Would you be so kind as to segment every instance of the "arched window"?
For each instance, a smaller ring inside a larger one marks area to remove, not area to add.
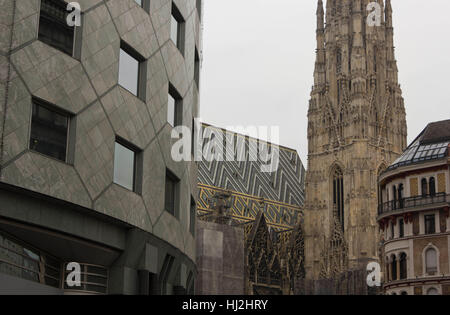
[[[436,194],[436,189],[435,178],[433,177],[431,177],[429,183],[429,192],[430,196],[435,196]]]
[[[422,197],[426,197],[428,194],[428,184],[426,179],[424,179],[426,178],[422,179],[421,183],[422,191]]]
[[[403,198],[404,198],[403,194],[404,188],[403,184],[400,184],[398,188],[398,197],[399,203],[399,207],[401,210],[404,206]]]
[[[404,253],[403,252],[400,256],[400,279],[407,279],[407,255]]]
[[[393,187],[393,210],[397,209],[397,189],[395,185]]]
[[[338,167],[337,166],[333,174],[333,211],[336,211],[335,212],[343,230],[345,229],[344,222],[344,189],[343,174],[342,170]]]
[[[386,274],[387,282],[391,281],[391,279],[389,271],[390,270],[389,257],[386,257],[385,262]]]
[[[437,289],[435,288],[430,288],[429,290],[428,288],[427,295],[439,295],[439,293]]]
[[[434,275],[437,273],[438,269],[437,255],[437,251],[433,248],[429,248],[428,250],[427,248],[425,255],[426,273],[429,275]]]
[[[401,295],[405,296],[409,294],[405,291],[403,291],[402,290]]]
[[[392,276],[392,280],[395,281],[397,280],[397,260],[395,255],[393,255],[392,258],[391,266]]]

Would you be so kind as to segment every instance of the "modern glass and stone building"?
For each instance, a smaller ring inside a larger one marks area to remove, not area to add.
[[[450,217],[449,213],[450,199],[450,120],[429,124],[400,157],[381,174],[379,181],[380,188],[378,217],[378,221],[383,239],[381,249],[381,260],[384,264],[384,293],[392,295],[450,295]]]
[[[181,124],[190,128],[199,111],[199,75],[201,55],[201,0],[79,0],[81,11],[79,20],[76,11],[66,11],[69,1],[57,0],[0,1],[0,293],[167,294],[192,293],[196,276],[195,255],[195,205],[197,197],[197,168],[192,162],[175,163],[171,157],[171,128]],[[80,265],[81,286],[69,287],[65,280],[72,270],[65,267],[74,262]]]

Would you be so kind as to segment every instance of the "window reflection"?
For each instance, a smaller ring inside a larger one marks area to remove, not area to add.
[[[165,196],[165,210],[171,214],[171,215],[176,216],[177,214],[176,210],[177,204],[177,192],[179,180],[171,173],[168,170],[166,174]]]
[[[134,184],[135,162],[135,152],[129,149],[116,141],[115,147],[114,170],[114,182],[119,185],[130,190],[134,190]]]
[[[124,50],[120,48],[119,72],[119,84],[126,89],[132,93],[137,96],[138,94],[139,69],[139,61],[134,58]]]
[[[58,288],[60,285],[60,277],[61,263],[57,260],[47,255],[45,255],[0,233],[0,273],[44,284]]]
[[[66,9],[67,3],[61,0],[42,0],[39,21],[39,34],[38,36],[39,40],[71,56],[73,55],[74,32],[74,28],[68,25],[66,19],[68,12]]]
[[[175,116],[176,102],[174,98],[169,94],[168,99],[168,123],[173,127],[175,127],[176,118]]]
[[[65,115],[53,111],[48,108],[41,105],[39,101],[33,99],[33,108],[30,143],[30,148],[33,150],[59,160],[66,161],[67,142],[69,118]]]
[[[172,40],[178,48],[179,25],[179,24],[176,18],[172,15],[171,18],[171,38]]]

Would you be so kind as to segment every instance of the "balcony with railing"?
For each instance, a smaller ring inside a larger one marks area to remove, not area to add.
[[[450,203],[450,195],[443,193],[437,193],[433,195],[420,196],[405,198],[393,201],[386,202],[378,206],[378,215],[381,216],[390,215],[416,209],[420,210],[420,208],[426,208],[430,206],[444,206]]]

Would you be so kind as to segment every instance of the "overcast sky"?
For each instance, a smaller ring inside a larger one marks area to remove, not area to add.
[[[220,127],[253,125],[280,126],[280,144],[297,149],[303,162],[307,167],[307,112],[313,78],[315,56],[316,0],[205,0],[204,14],[203,59],[201,90],[201,117],[203,121]],[[407,115],[409,142],[417,136],[429,122],[450,119],[449,75],[450,71],[450,17],[450,2],[445,0],[393,0],[395,41],[400,83],[403,90]]]

